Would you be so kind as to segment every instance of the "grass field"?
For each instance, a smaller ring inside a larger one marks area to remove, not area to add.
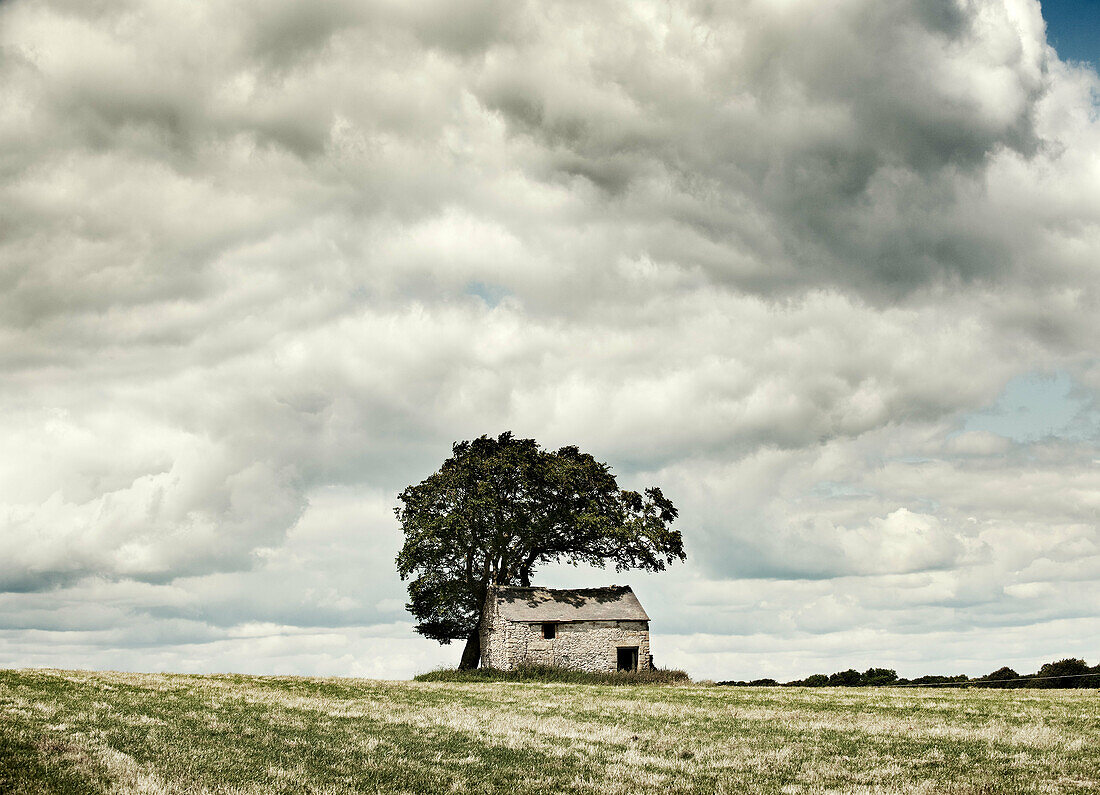
[[[1100,791],[1100,695],[1099,691],[743,688],[502,683],[416,683],[331,679],[26,671],[0,671],[0,793],[297,793],[301,792],[704,793],[1094,793]]]

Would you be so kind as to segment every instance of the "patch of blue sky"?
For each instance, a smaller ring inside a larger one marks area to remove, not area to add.
[[[996,402],[986,410],[965,415],[960,432],[975,431],[986,431],[1024,443],[1052,437],[1073,441],[1096,439],[1100,433],[1100,412],[1096,398],[1074,382],[1067,372],[1057,372],[1052,374],[1032,373],[1016,377],[1009,382]]]
[[[1047,26],[1047,40],[1057,51],[1061,60],[1088,63],[1096,70],[1100,64],[1100,0],[1041,0],[1042,13]]]
[[[496,284],[483,282],[474,280],[467,283],[464,290],[466,294],[478,297],[490,308],[496,307],[504,298],[510,294],[508,290],[501,286]]]

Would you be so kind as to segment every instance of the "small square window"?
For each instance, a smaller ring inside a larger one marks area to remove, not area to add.
[[[542,623],[542,635],[544,639],[554,639],[556,636],[556,623]]]
[[[639,647],[617,647],[617,671],[634,671],[638,670]]]

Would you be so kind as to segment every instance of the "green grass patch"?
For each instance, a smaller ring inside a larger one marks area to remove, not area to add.
[[[948,795],[1082,794],[1100,792],[1100,694],[1096,691],[1003,690],[933,691],[868,688],[724,688],[687,684],[661,686],[562,680],[560,671],[532,670],[520,681],[493,676],[494,672],[462,672],[467,681],[436,677],[414,683],[331,678],[166,675],[52,671],[0,671],[0,794],[114,795],[129,792],[231,795],[455,792],[518,795],[614,795],[656,790],[665,795],[725,792],[782,795],[934,793]]]

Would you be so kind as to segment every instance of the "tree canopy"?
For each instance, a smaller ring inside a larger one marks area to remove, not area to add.
[[[609,467],[571,445],[553,452],[542,449],[534,439],[520,439],[505,431],[496,438],[486,436],[453,444],[452,454],[432,476],[398,494],[401,505],[394,510],[406,538],[396,561],[399,575],[408,582],[409,609],[418,622],[415,631],[442,643],[466,639],[461,668],[476,668],[480,654],[478,626],[489,586],[528,585],[539,567],[552,562],[655,571],[686,557],[680,532],[669,527],[679,514],[671,501],[655,486],[640,492],[620,489]]]

